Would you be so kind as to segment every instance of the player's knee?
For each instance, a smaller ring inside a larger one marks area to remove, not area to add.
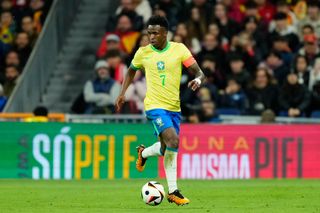
[[[179,137],[175,136],[174,136],[167,138],[167,146],[174,149],[178,149],[179,145]]]

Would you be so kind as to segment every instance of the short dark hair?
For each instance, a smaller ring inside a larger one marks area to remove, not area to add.
[[[302,29],[306,29],[307,28],[311,29],[312,32],[316,32],[315,31],[314,27],[310,24],[306,24],[302,26]]]
[[[281,61],[282,59],[280,52],[276,51],[277,50],[272,50],[272,52],[271,50],[267,56],[267,58],[271,56],[274,56],[280,59]]]
[[[47,116],[48,114],[48,109],[46,107],[42,106],[38,106],[33,110],[33,114],[36,116]]]
[[[229,55],[228,58],[229,63],[238,61],[242,61],[243,63],[243,59],[241,55],[236,53],[233,53]]]
[[[279,12],[275,14],[273,18],[275,21],[282,20],[288,19],[287,18],[287,14],[282,12]]]
[[[244,5],[246,9],[257,9],[258,7],[257,3],[253,1],[247,1]]]
[[[150,25],[158,25],[165,28],[167,30],[169,29],[169,25],[168,21],[165,17],[157,15],[153,16],[148,20],[147,26]]]

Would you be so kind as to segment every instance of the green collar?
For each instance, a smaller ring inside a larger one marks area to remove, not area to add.
[[[156,52],[160,53],[164,52],[168,50],[170,46],[170,42],[167,41],[166,47],[164,49],[160,50],[156,48],[152,45],[151,46],[152,50],[156,51]]]

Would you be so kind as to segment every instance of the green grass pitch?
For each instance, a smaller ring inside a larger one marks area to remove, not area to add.
[[[110,212],[215,212],[299,212],[307,213],[312,212],[320,212],[320,180],[234,180],[230,181],[214,180],[179,180],[179,185],[184,195],[191,199],[191,203],[186,206],[178,206],[171,204],[164,200],[161,205],[154,207],[148,206],[143,203],[140,197],[141,186],[149,180],[144,179],[129,180],[107,180],[57,181],[8,180],[0,180],[0,213],[44,213],[48,212],[53,213],[67,213],[71,212],[78,213],[86,212],[91,213],[99,212],[103,213]],[[165,179],[159,181],[166,187]]]

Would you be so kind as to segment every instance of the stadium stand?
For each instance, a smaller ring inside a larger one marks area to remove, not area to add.
[[[121,0],[118,6],[112,1],[87,0],[79,1],[73,0],[78,3],[74,10],[74,19],[70,20],[70,26],[65,29],[66,35],[57,53],[56,66],[52,68],[36,104],[45,105],[52,112],[91,114],[95,111],[84,110],[93,103],[85,99],[83,87],[86,81],[90,82],[94,75],[94,64],[99,60],[105,60],[110,70],[110,78],[118,83],[121,83],[135,51],[140,47],[149,44],[144,27],[151,14],[166,16],[170,23],[169,40],[184,43],[194,55],[207,77],[207,80],[196,94],[187,89],[187,82],[194,77],[183,70],[181,82],[181,96],[182,114],[188,122],[221,122],[220,118],[229,115],[261,116],[266,110],[272,110],[277,116],[298,117],[317,117],[320,106],[319,102],[320,62],[319,38],[320,20],[320,6],[317,0],[299,1],[234,0],[230,1],[192,0],[188,1],[180,0]],[[143,112],[143,97],[145,92],[143,72],[139,74],[128,96],[125,110],[121,113],[139,114]],[[21,19],[26,32],[31,36],[35,33],[28,28],[29,16]],[[8,111],[13,110],[13,101],[9,101]],[[15,49],[9,58],[14,58],[19,51]],[[31,106],[27,111],[33,110]]]
[[[46,17],[53,0],[45,1],[39,0],[23,1],[1,0],[0,17],[0,82],[3,86],[5,96],[8,99],[18,79],[20,74],[23,70],[31,53],[32,49],[36,42],[38,35],[41,31]]]

